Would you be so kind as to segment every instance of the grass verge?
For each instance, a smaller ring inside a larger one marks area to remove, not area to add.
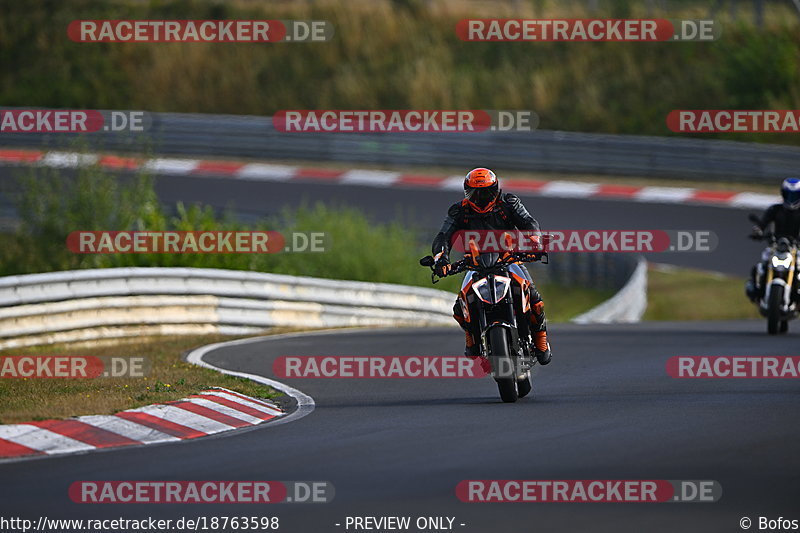
[[[185,362],[181,358],[181,354],[196,347],[233,338],[219,335],[149,338],[130,343],[83,348],[73,346],[59,345],[0,351],[0,356],[41,355],[62,355],[146,357],[150,364],[149,377],[131,378],[59,379],[0,379],[0,423],[16,423],[54,418],[56,419],[84,415],[108,415],[124,410],[160,402],[175,401],[213,386],[224,387],[257,398],[272,398],[279,395],[278,391],[246,379],[230,376]]]
[[[651,265],[648,274],[648,306],[643,320],[666,320],[675,321],[751,319],[760,317],[756,307],[747,300],[744,293],[744,280],[740,278],[721,274],[663,265]]]
[[[541,294],[544,301],[548,322],[566,322],[578,315],[583,313],[607,300],[615,294],[614,290],[589,289],[580,287],[551,284],[537,284],[537,288]]]

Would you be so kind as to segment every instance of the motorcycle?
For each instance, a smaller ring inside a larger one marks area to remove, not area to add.
[[[800,300],[800,272],[797,268],[798,252],[798,244],[797,240],[785,237],[777,238],[770,232],[760,234],[752,234],[751,238],[768,242],[770,246],[769,252],[765,254],[766,264],[762,261],[757,266],[755,281],[755,290],[758,295],[758,305],[760,314],[767,318],[767,332],[771,335],[788,332],[788,321],[795,318],[798,314],[798,304]],[[750,214],[749,219],[757,224],[760,222],[758,216]]]
[[[491,374],[497,384],[502,402],[512,403],[532,392],[531,369],[536,362],[527,319],[518,322],[517,317],[532,312],[528,289],[531,283],[518,263],[541,261],[544,265],[549,262],[547,252],[530,253],[514,252],[480,252],[474,242],[470,242],[470,250],[463,259],[452,264],[446,277],[466,272],[458,297],[465,320],[469,323],[476,319],[480,332],[480,354],[491,363]],[[434,257],[426,256],[419,263],[434,270]],[[434,271],[431,275],[432,284],[440,279]]]

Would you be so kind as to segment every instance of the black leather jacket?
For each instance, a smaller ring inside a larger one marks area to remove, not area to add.
[[[472,209],[460,202],[451,206],[440,230],[433,241],[432,252],[434,256],[443,250],[448,258],[449,256],[452,236],[459,230],[525,230],[540,231],[539,224],[530,214],[517,196],[512,193],[501,193],[500,200],[492,211],[483,214],[474,212]]]
[[[787,208],[782,204],[774,204],[767,209],[761,219],[761,221],[758,225],[762,230],[766,229],[771,223],[774,224],[774,233],[777,238],[785,237],[789,237],[797,239],[800,235],[800,209],[793,210]]]

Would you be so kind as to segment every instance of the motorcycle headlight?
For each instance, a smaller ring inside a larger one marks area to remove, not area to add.
[[[774,268],[790,268],[792,260],[790,254],[782,254],[780,255],[773,256],[771,261]]]
[[[494,276],[494,282],[495,302],[499,302],[504,298],[508,291],[510,286],[511,279],[507,277],[503,276]]]
[[[479,298],[483,301],[490,304],[494,303],[492,300],[492,292],[490,289],[487,278],[484,278],[473,284],[472,288]]]
[[[510,286],[510,278],[503,276],[494,276],[491,278],[484,278],[473,284],[473,291],[477,294],[480,299],[486,303],[495,304],[504,298]]]

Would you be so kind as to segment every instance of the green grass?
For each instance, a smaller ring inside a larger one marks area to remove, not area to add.
[[[598,3],[600,12],[586,13],[586,2],[487,2],[478,7],[475,2],[406,0],[261,2],[190,0],[137,1],[131,0],[0,0],[0,100],[5,105],[270,115],[281,109],[368,108],[526,109],[538,112],[543,129],[640,134],[670,135],[664,119],[673,109],[797,109],[800,105],[800,34],[797,16],[790,2],[769,3],[765,29],[754,28],[749,12],[734,22],[724,9],[714,17],[724,25],[723,37],[717,42],[653,43],[481,43],[459,41],[454,30],[456,21],[473,16],[582,17],[645,17],[648,3],[631,0]],[[336,35],[330,43],[214,44],[73,43],[66,36],[66,27],[73,19],[125,19],[150,19],[320,19],[332,22]],[[669,11],[657,10],[649,16],[668,18],[707,18],[713,2],[672,2]],[[797,135],[729,134],[723,138],[797,144]]]
[[[0,351],[0,356],[43,355],[63,355],[137,357],[145,357],[150,365],[149,376],[136,378],[54,379],[0,379],[0,423],[11,423],[94,414],[109,414],[150,404],[177,400],[211,387],[224,387],[253,397],[273,398],[279,395],[277,391],[249,380],[226,375],[182,361],[181,354],[189,349],[233,338],[216,335],[203,336],[167,337],[144,339],[105,346],[81,348],[58,345]]]
[[[744,279],[730,276],[689,269],[673,267],[651,267],[648,273],[648,306],[643,320],[693,321],[698,320],[730,320],[760,318],[756,308],[744,295]]]
[[[545,309],[548,322],[565,322],[578,315],[587,311],[613,296],[616,291],[610,290],[604,290],[588,289],[574,286],[568,287],[556,284],[537,284],[537,288],[545,302]]]

